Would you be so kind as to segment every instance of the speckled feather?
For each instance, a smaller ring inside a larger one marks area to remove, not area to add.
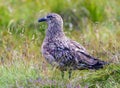
[[[53,13],[52,14],[48,14],[46,18],[47,18],[46,20],[48,24],[48,27],[46,31],[46,36],[43,42],[42,47],[42,53],[45,58],[47,61],[49,63],[54,66],[55,66],[61,70],[62,71],[68,70],[69,69],[73,70],[78,69],[98,69],[103,67],[106,63],[106,62],[100,60],[93,57],[94,56],[89,55],[89,54],[85,48],[78,43],[66,37],[63,31],[63,21],[60,15]]]

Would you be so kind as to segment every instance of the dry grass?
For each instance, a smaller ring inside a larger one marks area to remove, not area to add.
[[[101,1],[99,6],[97,1],[95,0],[87,2],[88,1],[76,0],[75,2],[71,0],[69,1],[60,0],[56,2],[52,0],[46,1],[40,0],[30,1],[32,0],[12,1],[13,0],[7,1],[1,0],[0,7],[0,20],[0,29],[1,27],[0,34],[0,88],[42,88],[40,87],[47,88],[81,88],[79,87],[86,88],[119,88],[120,84],[120,36],[119,11],[118,6],[119,1],[117,0],[111,1],[105,0],[105,2]],[[60,71],[52,67],[45,61],[40,52],[40,48],[45,35],[45,31],[46,25],[45,23],[39,24],[37,22],[38,17],[42,16],[47,13],[52,11],[57,12],[63,16],[65,23],[65,28],[64,30],[67,36],[76,41],[80,43],[87,48],[89,53],[103,60],[113,62],[108,66],[103,69],[96,71],[87,70],[79,71],[74,71],[71,79],[68,79],[68,73],[65,74],[65,79],[61,79]],[[58,7],[61,3],[62,7]],[[102,8],[105,11],[101,11]]]

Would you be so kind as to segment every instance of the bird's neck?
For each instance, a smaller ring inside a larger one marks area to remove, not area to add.
[[[51,23],[53,24],[48,24],[48,29],[47,27],[46,35],[47,39],[53,40],[56,39],[64,37],[65,35],[63,31],[63,26],[56,23]]]

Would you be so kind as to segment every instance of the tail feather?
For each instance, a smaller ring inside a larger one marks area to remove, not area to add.
[[[96,58],[95,58],[92,56],[84,52],[79,52],[79,57],[80,57],[78,66],[77,67],[78,69],[82,69],[80,68],[85,69],[97,69],[95,70],[102,68],[106,65],[109,64],[109,63]]]
[[[90,69],[96,69],[97,70],[104,67],[106,65],[110,63],[106,63],[108,62],[97,60],[99,61],[95,64],[87,67]]]

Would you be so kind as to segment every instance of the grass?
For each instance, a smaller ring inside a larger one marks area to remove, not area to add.
[[[119,13],[120,13],[118,4],[120,1],[116,0],[111,1],[107,0],[102,1],[100,0],[96,1],[96,0],[91,1],[83,0],[59,0],[55,2],[54,0],[34,0],[36,1],[28,0],[23,0],[19,1],[15,0],[8,0],[10,1],[1,0],[0,3],[0,42],[0,88],[67,88],[80,88],[78,87],[85,88],[119,88],[120,84],[120,36]],[[42,56],[40,52],[40,48],[45,35],[46,23],[37,24],[37,19],[50,12],[56,12],[60,14],[63,18],[65,23],[64,26],[64,30],[67,36],[83,45],[87,48],[89,53],[103,60],[113,62],[108,66],[103,69],[96,71],[87,70],[77,71],[73,71],[72,78],[68,80],[68,74],[66,71],[64,80],[61,78],[60,71],[56,69],[51,67],[45,60]]]

